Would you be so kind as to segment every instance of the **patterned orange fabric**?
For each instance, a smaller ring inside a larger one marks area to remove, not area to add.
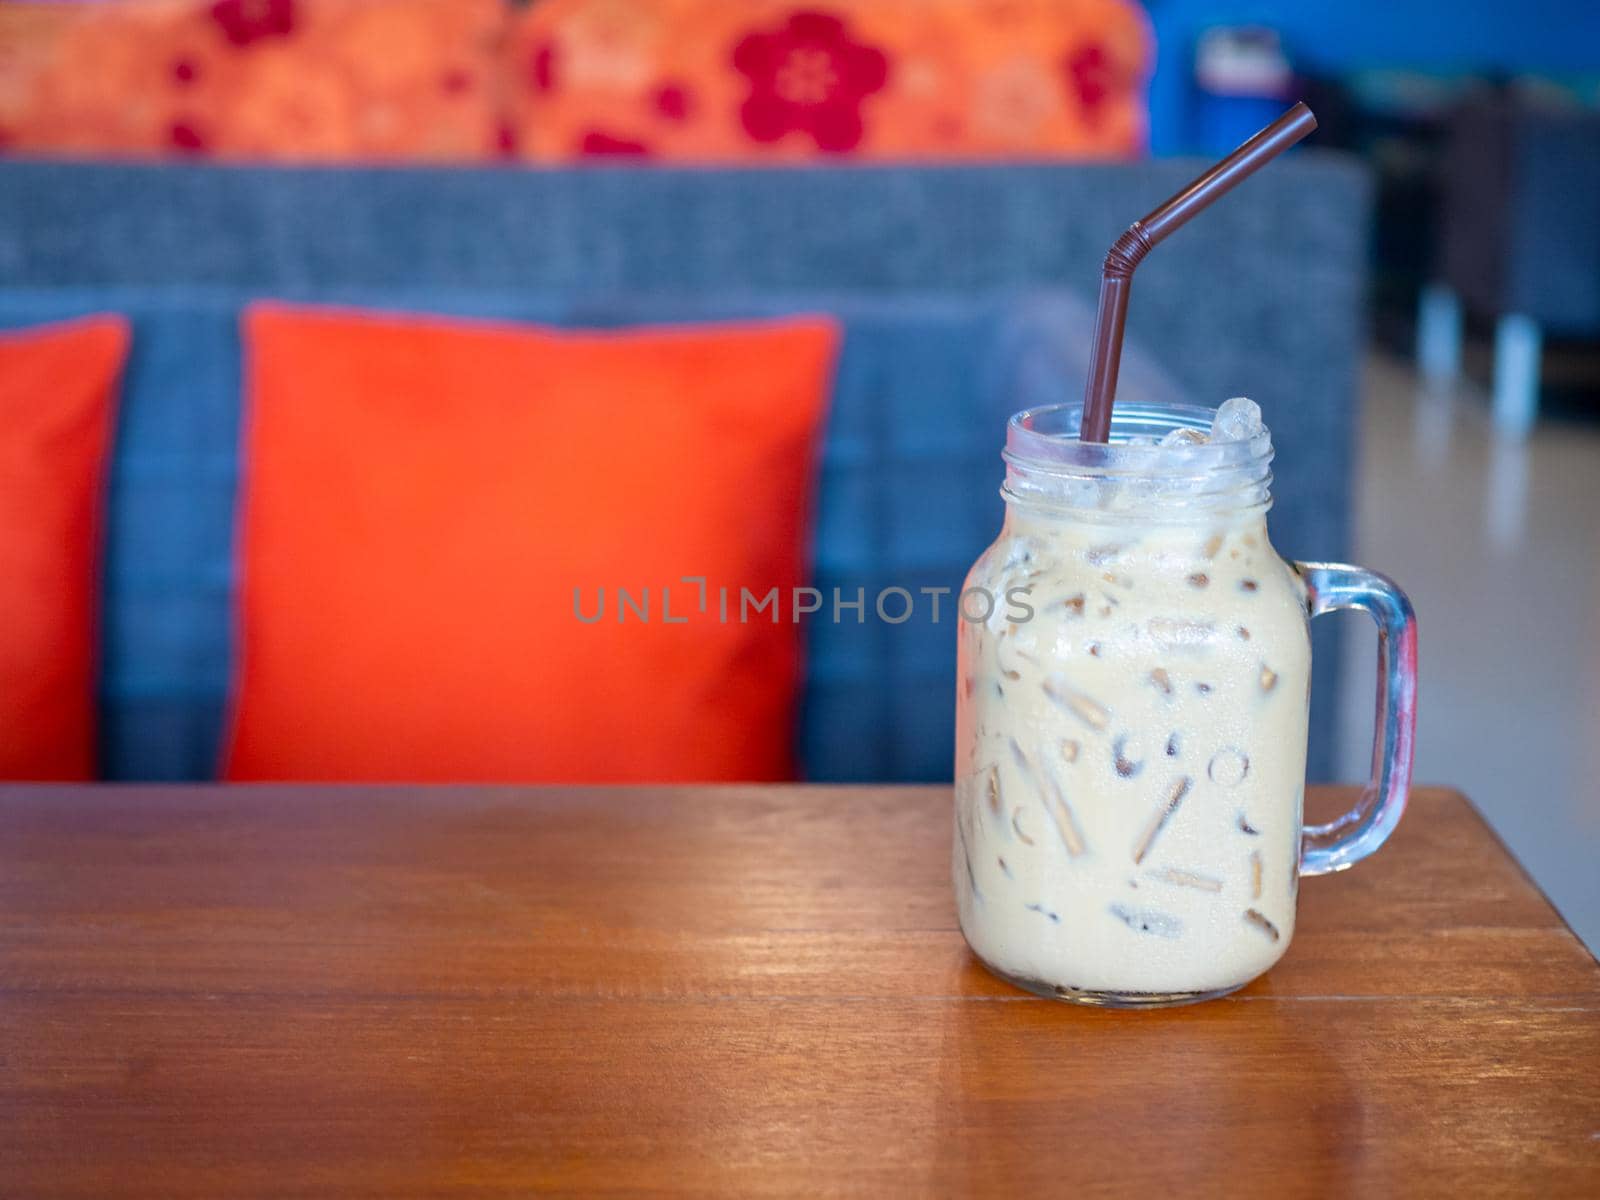
[[[873,159],[940,157],[1128,157],[1146,144],[1144,88],[1151,54],[1142,10],[1123,0],[865,0],[804,6],[783,0],[549,0],[530,8],[509,40],[523,156],[544,162],[585,154],[650,154],[664,159],[702,161],[804,158],[849,152]]]
[[[1151,39],[1143,10],[1132,0],[545,0],[527,6],[484,0],[124,0],[100,4],[0,3],[0,147],[14,153],[196,155],[264,160],[480,161],[501,156],[550,163],[617,155],[697,162],[787,161],[842,154],[871,159],[1129,157],[1144,148]]]
[[[469,161],[495,156],[499,143],[498,67],[493,52],[504,32],[504,7],[496,0],[171,0],[128,0],[94,5],[0,3],[0,144],[12,152],[99,155],[193,154],[245,159]]]

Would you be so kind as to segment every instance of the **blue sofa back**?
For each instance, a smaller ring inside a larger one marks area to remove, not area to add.
[[[814,558],[819,589],[873,597],[882,587],[958,587],[967,566],[999,528],[1002,421],[1015,408],[1074,398],[1081,385],[1086,306],[1104,249],[1122,226],[1192,174],[1192,163],[1100,167],[844,168],[726,171],[276,169],[0,162],[0,326],[19,326],[98,310],[128,313],[136,332],[112,472],[103,623],[102,772],[111,779],[200,779],[214,773],[232,663],[233,529],[240,408],[238,310],[252,298],[268,298],[588,326],[831,311],[845,324],[846,338],[824,451]],[[1286,555],[1329,558],[1345,553],[1367,188],[1363,173],[1342,160],[1303,154],[1262,176],[1140,269],[1133,328],[1171,378],[1149,369],[1132,385],[1212,401],[1247,392],[1263,402],[1279,446],[1275,540]],[[799,748],[808,777],[820,780],[948,779],[954,682],[954,625],[923,610],[909,622],[812,623]],[[1311,772],[1320,778],[1330,762],[1336,654],[1319,655]]]

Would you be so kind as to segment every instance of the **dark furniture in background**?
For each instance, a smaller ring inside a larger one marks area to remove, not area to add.
[[[952,586],[999,528],[1003,419],[1018,407],[1080,398],[1088,332],[1067,300],[1093,297],[1105,249],[1128,222],[1188,181],[1198,164],[1179,160],[1128,165],[730,170],[302,169],[0,162],[0,327],[99,311],[128,312],[136,334],[113,471],[104,615],[102,765],[109,779],[205,779],[213,772],[232,659],[233,519],[238,470],[240,305],[257,297],[589,325],[831,310],[844,320],[847,342],[824,455],[815,558],[818,588],[871,597],[884,587]],[[1299,153],[1253,180],[1140,268],[1129,334],[1197,402],[1248,393],[1263,405],[1277,445],[1273,538],[1286,558],[1337,559],[1347,555],[1368,202],[1367,175],[1349,158]],[[823,780],[948,779],[951,761],[955,629],[921,610],[905,625],[812,623],[800,750],[808,777]],[[1326,779],[1334,758],[1335,632],[1319,630],[1310,774]]]
[[[1437,283],[1424,294],[1419,323],[1419,358],[1425,374],[1445,380],[1459,372],[1464,309],[1495,321],[1493,403],[1496,426],[1513,437],[1526,434],[1538,415],[1541,350],[1545,335],[1600,336],[1600,111],[1542,101],[1514,88],[1482,92],[1463,103],[1453,120],[1441,183],[1441,231]]]

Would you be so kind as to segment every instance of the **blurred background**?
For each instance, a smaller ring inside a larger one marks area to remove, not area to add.
[[[998,527],[1001,425],[1011,410],[1078,395],[1102,252],[1125,225],[1301,97],[1319,114],[1318,134],[1153,256],[1134,287],[1125,393],[1214,404],[1235,393],[1259,400],[1279,446],[1275,541],[1288,557],[1352,560],[1392,574],[1410,590],[1421,618],[1422,690],[1417,777],[1467,792],[1591,947],[1600,946],[1600,621],[1600,6],[1578,0],[1350,0],[1334,7],[1264,0],[723,0],[34,0],[0,3],[0,325],[15,335],[109,313],[130,330],[100,483],[107,496],[94,628],[93,642],[90,773],[110,779],[251,777],[225,760],[241,644],[281,648],[266,599],[241,609],[240,488],[315,486],[240,437],[250,346],[239,315],[258,301],[610,331],[829,315],[842,331],[815,476],[764,502],[815,513],[794,551],[820,589],[952,586]],[[917,619],[811,622],[801,643],[706,644],[733,663],[761,655],[793,700],[761,704],[794,747],[757,765],[597,767],[598,776],[948,779],[954,630]],[[1320,631],[1312,776],[1356,780],[1366,775],[1373,676],[1370,629]],[[532,555],[570,528],[581,499],[523,497]],[[570,777],[533,756],[496,758],[498,778]],[[31,523],[31,499],[10,479],[2,541]],[[372,775],[324,758],[316,776]],[[653,659],[640,686],[675,687]],[[743,720],[740,692],[716,707]]]

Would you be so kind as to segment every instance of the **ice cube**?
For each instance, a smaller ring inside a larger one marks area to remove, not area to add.
[[[1235,397],[1227,400],[1216,411],[1211,430],[1210,440],[1214,442],[1231,441],[1248,441],[1263,430],[1259,405],[1245,397]]]
[[[1134,435],[1127,438],[1126,444],[1132,446],[1144,446],[1153,447],[1159,445],[1159,439],[1153,435]]]
[[[1208,439],[1203,432],[1188,428],[1178,428],[1170,431],[1160,439],[1159,445],[1164,448],[1179,446],[1187,446],[1204,444]]]

